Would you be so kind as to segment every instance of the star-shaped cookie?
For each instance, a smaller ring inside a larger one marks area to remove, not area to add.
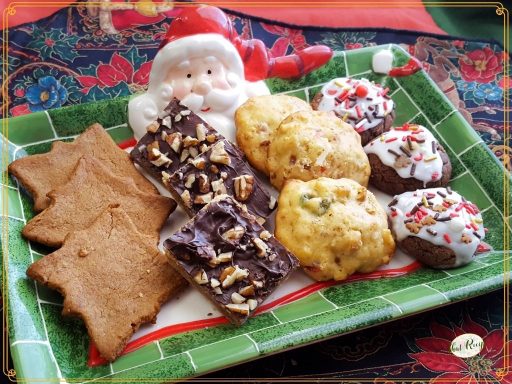
[[[27,239],[53,247],[60,247],[67,233],[87,228],[108,205],[119,205],[128,215],[141,233],[151,235],[158,242],[160,230],[170,214],[177,207],[175,201],[164,196],[146,193],[139,191],[131,178],[123,177],[117,177],[98,160],[94,157],[87,155],[79,160],[76,168],[69,181],[49,193],[50,206],[27,223],[22,232]]]
[[[172,268],[167,258],[157,249],[152,237],[140,233],[128,215],[120,207],[107,207],[88,228],[69,234],[61,248],[32,264],[27,271],[27,275],[43,284],[59,291],[64,297],[63,316],[77,316],[83,319],[89,334],[102,356],[111,362],[120,354],[131,337],[141,324],[154,321],[161,305],[187,284],[183,278]]]
[[[53,143],[51,151],[47,153],[34,155],[18,159],[9,165],[9,173],[16,177],[19,181],[32,196],[34,201],[34,211],[39,212],[48,207],[50,203],[47,193],[64,184],[69,180],[80,158],[85,155],[92,155],[108,167],[115,175],[123,177],[131,177],[140,190],[149,193],[158,193],[157,188],[137,170],[130,160],[128,153],[120,149],[100,124],[94,124],[72,142],[68,143],[57,141]]]

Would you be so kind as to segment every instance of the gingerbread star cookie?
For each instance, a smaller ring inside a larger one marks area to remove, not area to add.
[[[66,183],[70,178],[80,158],[84,155],[90,155],[98,159],[117,176],[131,177],[140,190],[149,193],[158,193],[156,187],[141,174],[137,170],[130,160],[128,153],[120,149],[100,124],[94,124],[72,142],[68,143],[57,141],[53,143],[51,151],[47,153],[34,155],[18,159],[10,164],[8,169],[10,174],[16,177],[17,179],[33,197],[35,211],[39,212],[46,208],[50,205],[50,200],[46,195],[52,190]]]
[[[127,213],[118,207],[107,207],[88,228],[68,234],[61,249],[44,257],[31,265],[27,271],[27,275],[41,283],[59,291],[64,297],[63,315],[82,318],[92,340],[104,358],[111,361],[120,355],[130,338],[141,324],[154,321],[161,305],[186,285],[186,281],[172,268],[167,258],[157,248],[152,237],[140,233]]]
[[[160,230],[168,217],[176,207],[175,201],[164,196],[146,193],[138,190],[132,179],[125,177],[117,177],[98,160],[91,156],[84,156],[79,161],[75,171],[68,182],[49,193],[50,206],[27,223],[22,232],[27,239],[53,247],[61,246],[66,235],[70,232],[87,228],[105,208],[112,204],[117,204],[126,211],[140,232],[153,236],[155,243],[158,241]]]

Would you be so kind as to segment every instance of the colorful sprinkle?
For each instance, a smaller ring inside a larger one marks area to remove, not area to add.
[[[416,156],[414,158],[415,161],[421,161],[423,158],[423,154],[421,153]]]
[[[444,240],[449,244],[452,242],[451,237],[450,238],[449,234],[445,233],[443,236]]]
[[[432,141],[431,143],[432,149],[432,153],[436,154],[434,153],[436,153],[436,148],[437,146],[435,141]]]
[[[427,228],[426,231],[430,234],[434,236],[438,235],[437,234],[437,231],[434,230],[430,228]]]
[[[437,159],[437,155],[432,155],[424,159],[425,162],[429,162],[434,160]]]
[[[411,154],[405,147],[401,146],[398,148],[405,154],[409,157],[413,156]]]
[[[391,137],[393,138],[386,139],[385,142],[388,143],[392,142],[397,140],[397,137]]]
[[[410,174],[410,176],[414,176],[416,168],[416,164],[414,162],[411,167]]]
[[[355,90],[356,95],[361,98],[363,98],[367,96],[368,94],[368,89],[366,86],[362,85],[358,85]]]

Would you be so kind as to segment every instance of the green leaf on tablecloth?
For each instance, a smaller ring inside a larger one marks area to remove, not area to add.
[[[147,56],[146,54],[142,55],[139,55],[139,51],[137,47],[134,46],[127,51],[123,52],[119,52],[119,55],[124,58],[131,62],[134,68],[138,68],[142,64],[147,61]]]
[[[108,97],[108,94],[103,91],[99,86],[96,85],[91,88],[90,89],[88,93],[82,98],[82,102],[86,102],[103,100],[104,99]]]
[[[27,48],[31,48],[38,53],[42,60],[57,59],[64,61],[72,62],[81,55],[76,51],[76,45],[80,37],[73,35],[64,33],[59,29],[53,28],[48,31],[34,25],[31,34],[34,36],[42,36],[42,38],[32,40],[27,44]]]

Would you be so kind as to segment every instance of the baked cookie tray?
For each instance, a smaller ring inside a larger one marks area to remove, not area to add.
[[[100,122],[123,149],[133,145],[132,132],[126,123],[128,97],[33,113],[3,121],[3,133],[8,139],[8,153],[3,155],[2,204],[2,251],[4,256],[3,277],[10,350],[17,379],[62,380],[77,382],[96,380],[165,382],[199,375],[263,356],[382,323],[502,288],[505,282],[504,270],[508,270],[508,253],[504,248],[504,236],[510,236],[509,218],[504,218],[504,184],[511,182],[508,174],[475,132],[424,71],[406,77],[394,78],[375,74],[371,69],[372,54],[382,49],[390,49],[394,55],[394,66],[401,66],[409,60],[409,54],[397,45],[386,45],[337,53],[326,66],[296,81],[267,80],[273,94],[286,93],[309,101],[326,81],[340,76],[365,77],[385,85],[396,105],[395,126],[412,121],[430,129],[449,154],[453,167],[451,187],[479,206],[488,231],[485,240],[494,250],[480,255],[470,264],[457,269],[437,270],[426,268],[403,254],[397,256],[388,266],[368,275],[357,275],[342,283],[327,282],[316,283],[299,270],[266,301],[257,315],[241,327],[233,327],[198,293],[190,289],[163,306],[156,324],[144,326],[135,334],[123,355],[111,364],[105,364],[91,345],[81,320],[62,318],[62,296],[26,278],[26,267],[50,251],[35,244],[29,244],[20,235],[26,222],[34,216],[31,200],[6,173],[6,162],[24,156],[48,151],[54,140],[70,141],[92,123]],[[175,212],[168,221],[173,223],[162,233],[162,240],[186,221],[184,212]]]

